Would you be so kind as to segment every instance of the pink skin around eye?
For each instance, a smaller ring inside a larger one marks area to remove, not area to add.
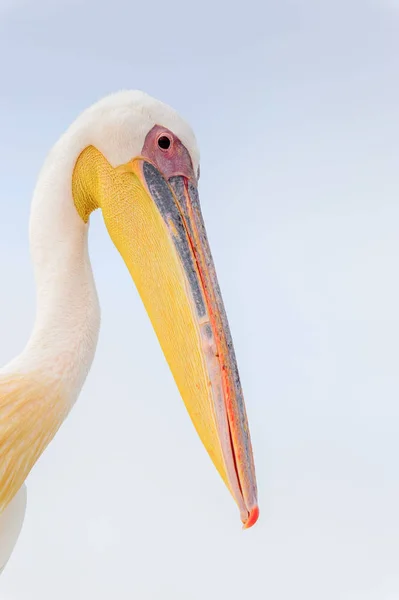
[[[156,124],[146,136],[142,151],[142,155],[147,158],[156,165],[159,171],[163,174],[166,179],[176,176],[182,176],[196,183],[197,179],[194,173],[191,158],[187,150],[180,140],[169,130]],[[170,144],[169,148],[165,149],[159,146],[158,140],[163,137],[170,139]]]

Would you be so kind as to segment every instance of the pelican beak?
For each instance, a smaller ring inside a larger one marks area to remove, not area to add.
[[[201,213],[196,183],[182,176],[173,176],[168,181],[152,162],[141,156],[113,170],[106,177],[100,202],[107,228],[130,272],[146,308],[167,361],[193,423],[212,460],[236,501],[245,528],[251,527],[258,518],[256,479],[248,423],[232,340]]]

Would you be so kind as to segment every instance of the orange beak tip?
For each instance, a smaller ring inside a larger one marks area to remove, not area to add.
[[[252,527],[257,521],[259,516],[259,507],[255,506],[250,512],[248,517],[246,521],[243,526],[243,529],[248,529]]]

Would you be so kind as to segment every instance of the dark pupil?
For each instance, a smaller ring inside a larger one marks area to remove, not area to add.
[[[166,136],[161,136],[158,140],[158,144],[161,149],[167,150],[170,146],[171,142],[169,138]]]

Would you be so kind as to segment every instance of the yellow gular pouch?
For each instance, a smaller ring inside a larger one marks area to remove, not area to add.
[[[85,149],[78,158],[73,175],[73,196],[75,205],[82,219],[87,222],[92,211],[101,207],[107,229],[115,245],[125,262],[142,299],[176,383],[195,427],[216,468],[230,489],[217,428],[211,384],[205,362],[200,330],[195,313],[195,304],[180,260],[173,242],[173,228],[167,225],[149,192],[142,174],[144,159],[139,157],[124,165],[113,168],[97,149],[92,146]]]

